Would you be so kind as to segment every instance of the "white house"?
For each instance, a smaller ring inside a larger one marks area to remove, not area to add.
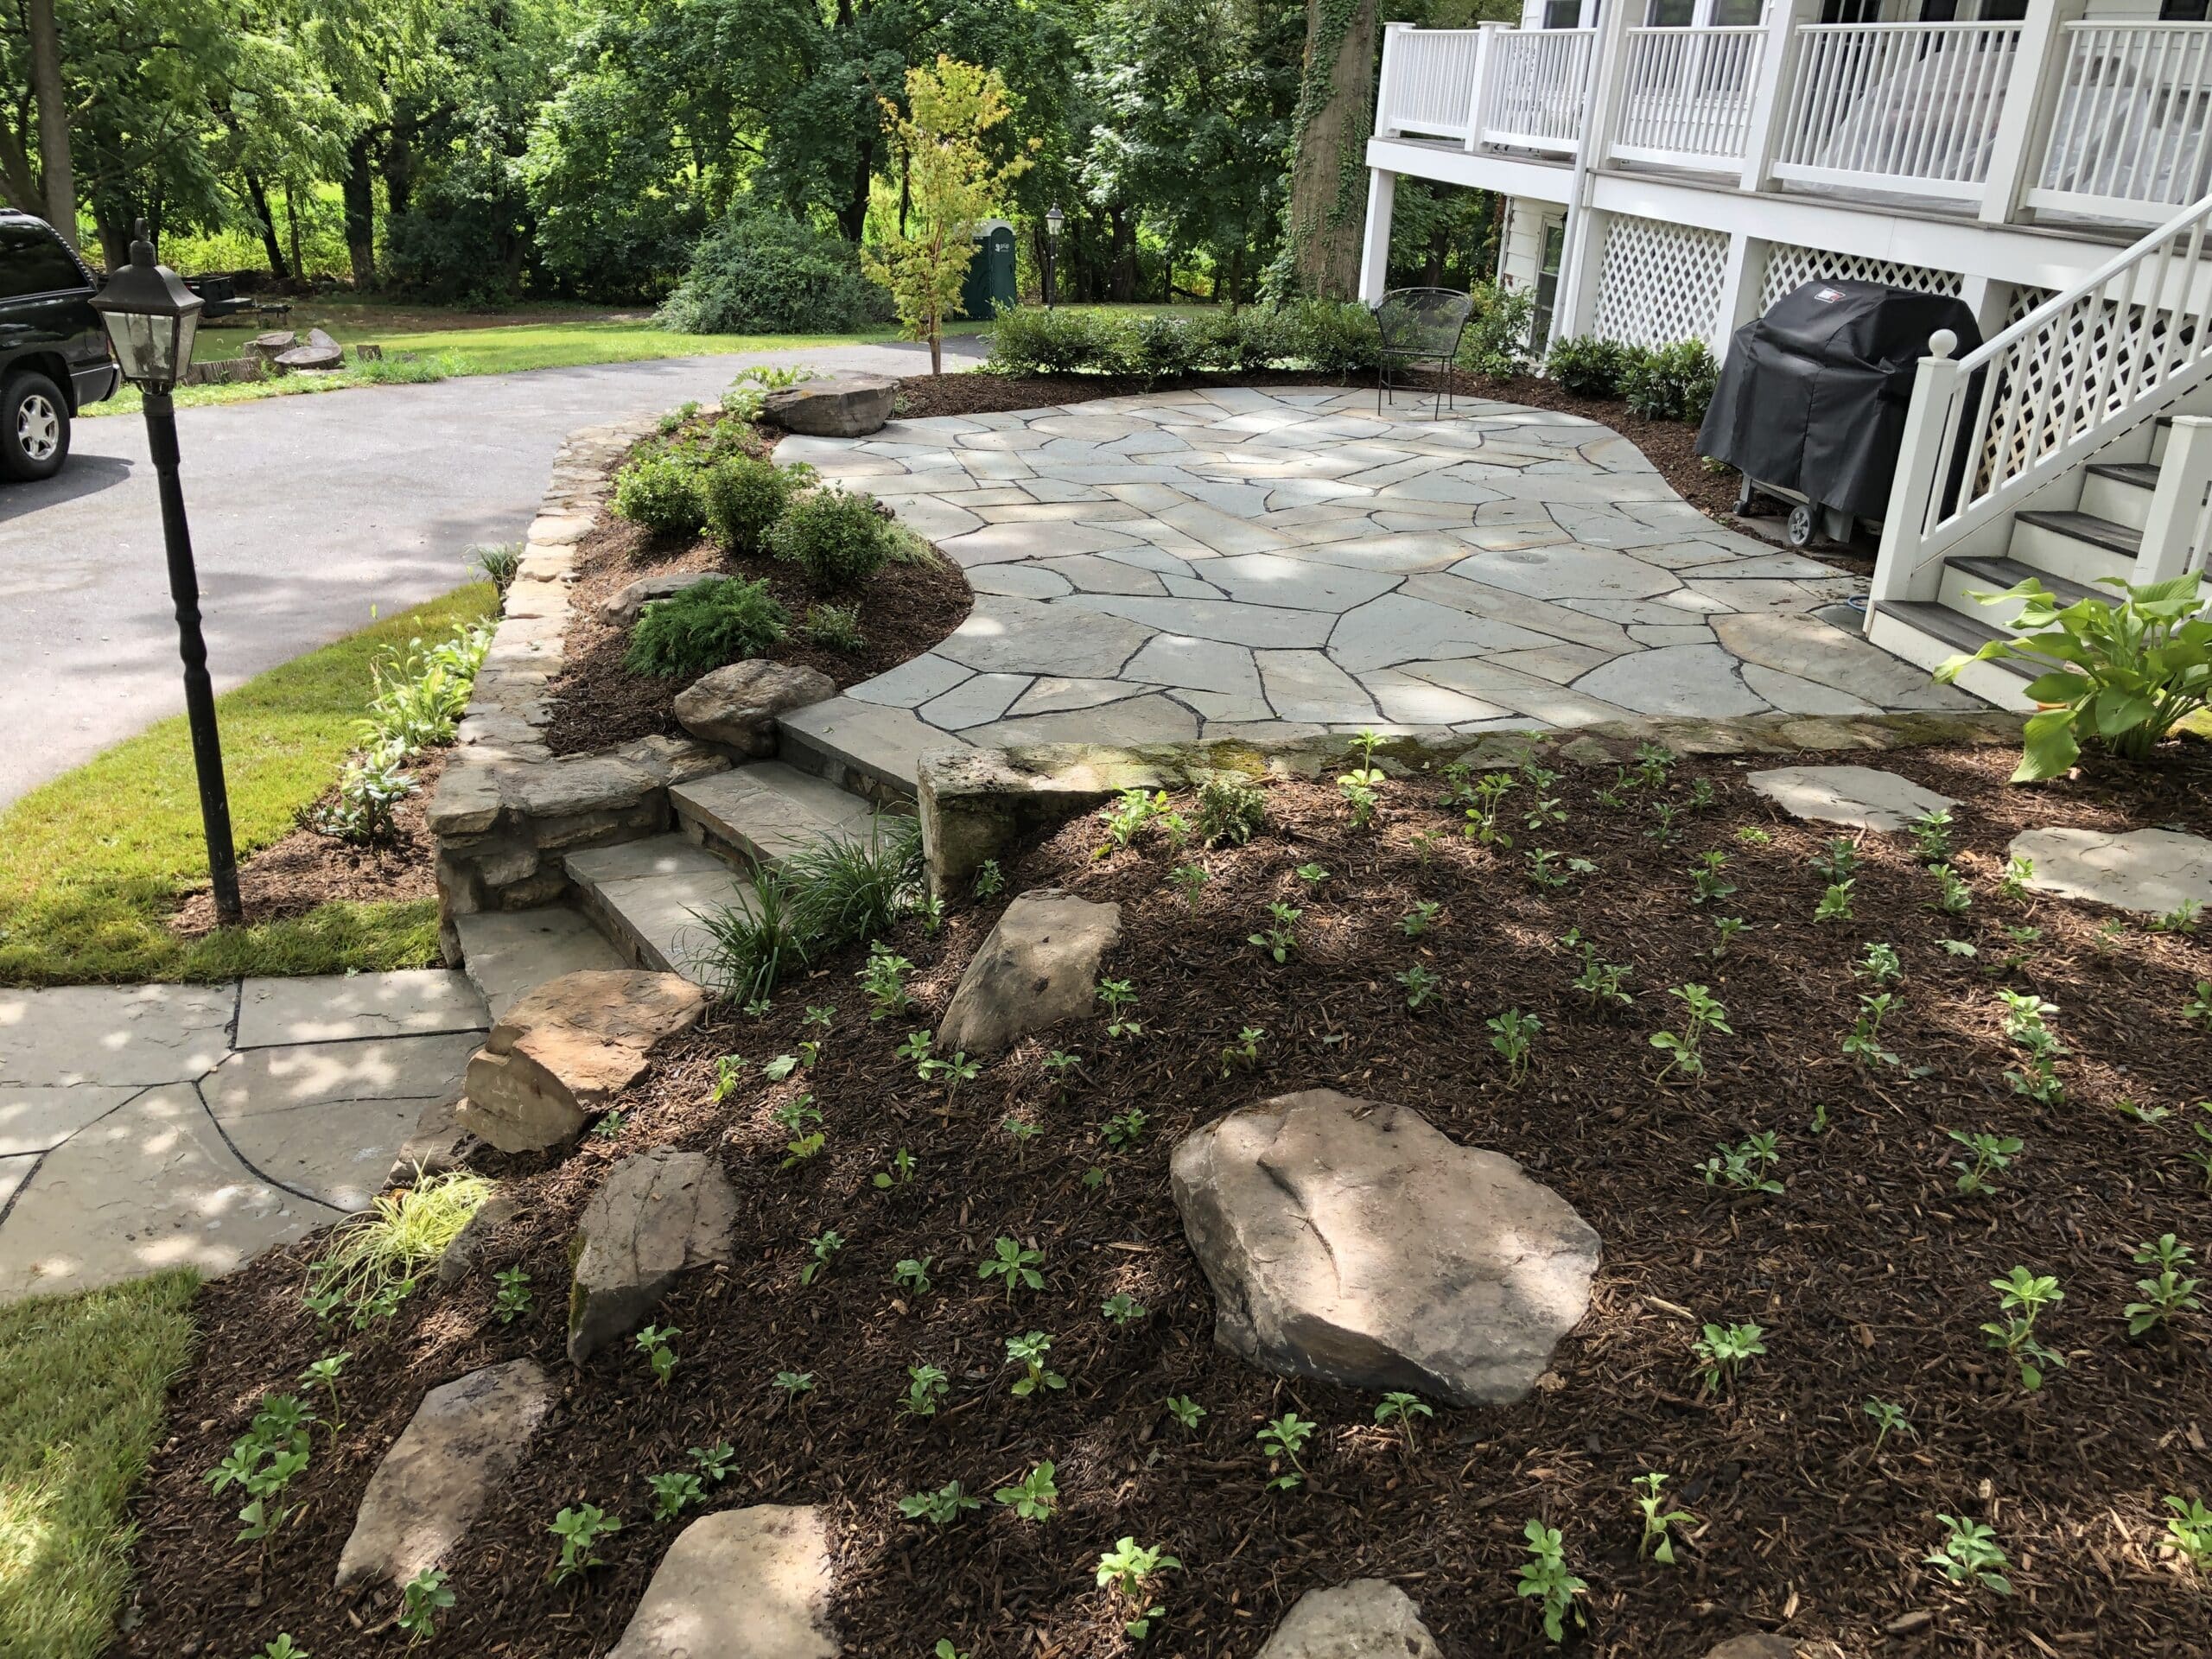
[[[1381,294],[1395,178],[1408,175],[1499,192],[1508,203],[1500,281],[1535,291],[1541,340],[1589,333],[1647,346],[1696,337],[1723,351],[1732,330],[1806,279],[1843,275],[1955,295],[1974,311],[1987,344],[1963,359],[1923,361],[1873,586],[1869,637],[1926,664],[1987,638],[2005,616],[1966,597],[2034,573],[2058,589],[2112,574],[2145,580],[2203,567],[2212,415],[2212,31],[2202,1],[2084,0],[1528,0],[1521,27],[1387,30],[1373,139],[1363,293]],[[1985,664],[1963,682],[1994,701],[2018,705],[2022,677]]]

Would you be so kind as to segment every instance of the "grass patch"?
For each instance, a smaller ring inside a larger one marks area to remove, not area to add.
[[[206,881],[205,852],[187,723],[178,715],[34,791],[0,813],[0,984],[218,980],[245,973],[303,974],[428,966],[437,958],[435,902],[327,903],[300,917],[182,941],[164,923],[182,896]],[[261,674],[217,700],[235,838],[241,858],[290,832],[296,813],[327,789],[351,747],[372,689],[369,665],[379,651],[416,636],[436,638],[494,613],[493,587],[477,582]]]
[[[188,1268],[79,1295],[34,1299],[0,1308],[0,1659],[92,1659],[109,1644],[114,1611],[125,1589],[133,1529],[124,1518],[124,1501],[143,1471],[161,1427],[167,1381],[185,1364],[194,1339],[190,1306],[199,1277]]]

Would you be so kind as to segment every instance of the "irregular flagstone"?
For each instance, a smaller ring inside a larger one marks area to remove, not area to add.
[[[1568,728],[1625,718],[1630,711],[1573,688],[1558,685],[1479,658],[1442,661],[1415,661],[1401,665],[1404,674],[1504,708],[1548,725]]]
[[[1646,599],[1680,585],[1673,575],[1621,553],[1599,547],[1570,545],[1478,552],[1452,569],[1452,573],[1538,599]]]
[[[1957,804],[1955,800],[1891,772],[1859,765],[1785,766],[1750,772],[1746,783],[1795,817],[1885,833],[1903,831],[1918,818]]]
[[[1573,689],[1640,714],[1719,717],[1765,712],[1770,705],[1748,688],[1738,671],[1738,660],[1719,646],[1684,645],[1659,648],[1612,659],[1573,682]]]
[[[1267,1370],[1376,1390],[1402,1389],[1457,1404],[1504,1403],[1523,1397],[1548,1364],[1554,1344],[1583,1317],[1599,1257],[1599,1238],[1567,1204],[1503,1154],[1458,1146],[1411,1109],[1315,1088],[1229,1113],[1187,1135],[1171,1159],[1171,1187],[1187,1237],[1214,1294],[1217,1343]]]
[[[43,1086],[151,1084],[194,1079],[217,1064],[229,1049],[229,1028],[238,1007],[236,988],[225,985],[87,986],[0,992],[0,1083]]]
[[[930,652],[849,689],[845,697],[893,708],[912,708],[939,695],[969,677],[976,671]]]
[[[140,1092],[137,1085],[79,1084],[73,1086],[37,1087],[0,1085],[0,1157],[48,1151]]]
[[[1878,709],[1967,711],[1980,706],[1979,701],[1953,687],[1936,683],[1923,669],[1894,658],[1861,638],[1808,614],[1754,612],[1715,617],[1711,626],[1720,644],[1745,662],[1833,688]],[[1808,713],[1845,712],[1829,709],[1806,709]]]
[[[1265,696],[1276,715],[1288,721],[1323,723],[1370,721],[1377,713],[1373,698],[1362,683],[1319,652],[1262,650],[1254,652]]]
[[[1027,674],[1058,673],[1113,677],[1151,634],[1151,629],[1121,614],[1091,615],[1088,606],[1168,605],[1183,602],[1164,600],[1123,600],[1078,594],[1061,603],[1051,605],[1014,599],[979,598],[969,615],[953,633],[934,648],[935,655],[975,670]]]
[[[1198,717],[1191,705],[1205,694],[1191,694],[1187,702],[1154,694],[1132,696],[1116,702],[1078,710],[1012,717],[992,724],[968,728],[962,735],[982,746],[1012,747],[1052,743],[1127,743],[1189,741],[1198,737]]]
[[[553,1400],[552,1384],[537,1362],[525,1357],[478,1370],[429,1390],[372,1477],[340,1560],[334,1585],[340,1592],[370,1580],[398,1587],[449,1558],[491,1497],[513,1471]]]
[[[1441,1659],[1441,1650],[1420,1618],[1418,1606],[1397,1586],[1382,1579],[1363,1579],[1305,1592],[1277,1626],[1255,1659]]]
[[[2037,890],[2145,914],[2166,916],[2191,903],[2212,912],[2212,841],[2190,834],[2158,828],[2117,833],[2063,827],[2031,830],[2015,837],[2008,849],[2012,858],[2027,860],[2034,866],[2026,885]]]
[[[1745,686],[1780,712],[1807,715],[1862,715],[1879,712],[1872,703],[1832,687],[1752,663],[1745,663],[1739,671]],[[1656,643],[1702,643],[1689,641],[1653,641]]]
[[[671,1546],[608,1659],[836,1659],[841,1647],[832,1633],[830,1608],[834,1580],[826,1528],[820,1510],[812,1507],[759,1505],[706,1515],[685,1526]]]
[[[1249,646],[1318,647],[1325,643],[1338,620],[1334,615],[1236,601],[1079,594],[1062,602],[1067,610],[1096,613],[1135,622],[1150,629]],[[1070,664],[1061,664],[1063,671],[1084,671]]]
[[[12,1155],[0,1155],[0,1210],[4,1210],[21,1186],[28,1181],[39,1163],[39,1156],[34,1153]]]
[[[1026,1037],[1092,1010],[1100,962],[1121,937],[1120,906],[1089,901],[1059,889],[1047,887],[1022,893],[1007,906],[962,975],[937,1033],[936,1045],[940,1052],[963,1052],[971,1056],[996,1055]]]
[[[626,1157],[615,1166],[586,1206],[579,1224],[569,1311],[567,1352],[579,1365],[594,1351],[633,1330],[685,1270],[730,1260],[730,1234],[735,1214],[735,1198],[718,1164],[706,1154],[664,1150]]]

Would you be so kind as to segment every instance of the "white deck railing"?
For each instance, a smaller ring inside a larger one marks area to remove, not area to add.
[[[1948,549],[2158,411],[2212,369],[2212,283],[2202,262],[2212,208],[2209,195],[1961,359],[1923,359],[1918,370],[1874,584],[1876,598],[1913,597],[1916,576]]]
[[[1419,134],[1468,141],[1476,102],[1475,94],[1484,30],[1393,29],[1386,35],[1381,84],[1377,102],[1377,131],[1383,136]]]
[[[1617,159],[1732,170],[1740,166],[1745,153],[1767,30],[1760,26],[1701,29],[1650,27],[1628,29],[1619,119],[1610,152]]]
[[[2074,22],[2064,26],[2056,99],[2042,168],[2025,200],[2033,207],[2139,220],[2196,200],[2212,185],[2212,24]]]
[[[1496,31],[1485,55],[1486,82],[1476,109],[1477,136],[1483,143],[1571,155],[1581,142],[1591,60],[1598,30],[1592,29]]]
[[[2018,22],[1819,25],[1799,29],[1796,68],[1772,168],[1785,180],[1979,201],[2022,27]]]

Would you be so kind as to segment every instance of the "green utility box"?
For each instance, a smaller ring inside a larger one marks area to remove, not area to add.
[[[1012,306],[1017,302],[1015,236],[1013,226],[1004,219],[989,219],[979,224],[973,233],[975,250],[963,284],[961,302],[962,314],[973,320],[989,320],[999,304]]]

